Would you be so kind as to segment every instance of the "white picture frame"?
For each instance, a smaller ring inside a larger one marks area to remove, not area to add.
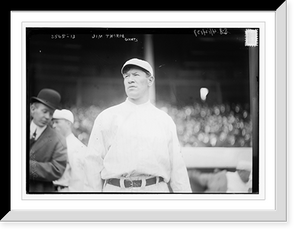
[[[11,109],[11,116],[15,125],[11,126],[11,162],[11,210],[1,219],[5,222],[33,221],[99,222],[263,222],[285,222],[287,218],[287,135],[286,131],[287,87],[286,45],[287,3],[285,2],[275,11],[245,12],[145,12],[91,12],[87,14],[75,12],[11,12],[11,105],[19,108]],[[101,195],[97,194],[85,195],[26,195],[25,191],[24,164],[25,159],[26,109],[26,88],[24,81],[26,55],[24,38],[25,26],[31,25],[37,27],[51,26],[64,27],[107,26],[154,27],[169,26],[192,27],[197,28],[198,24],[203,23],[214,25],[238,24],[242,27],[248,26],[257,26],[262,27],[263,33],[261,39],[264,46],[260,60],[263,66],[260,71],[261,75],[260,84],[260,106],[262,111],[260,117],[260,153],[263,157],[260,165],[263,177],[260,185],[262,193],[254,195],[139,195]]]

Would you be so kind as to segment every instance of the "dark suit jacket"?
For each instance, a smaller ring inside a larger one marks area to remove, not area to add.
[[[52,181],[59,179],[63,174],[65,170],[67,162],[67,147],[65,139],[61,135],[56,132],[50,127],[48,126],[39,137],[33,145],[30,150],[29,178],[29,186],[28,188],[30,193],[35,192],[50,192],[54,191],[54,186]]]

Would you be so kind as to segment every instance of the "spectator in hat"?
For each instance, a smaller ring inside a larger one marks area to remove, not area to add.
[[[66,109],[60,110],[55,110],[53,117],[53,123],[52,127],[58,132],[64,136],[66,140],[68,152],[68,161],[65,173],[63,175],[61,178],[53,182],[59,192],[65,192],[88,191],[90,190],[87,180],[88,175],[92,169],[88,169],[88,167],[94,167],[88,164],[89,158],[86,145],[85,145],[78,139],[75,136],[72,132],[72,126],[74,122],[74,116],[71,111]]]
[[[134,58],[129,60],[122,66],[121,70],[127,99],[123,103],[109,108],[100,113],[95,120],[91,133],[88,145],[95,153],[98,158],[99,169],[102,169],[98,177],[100,187],[94,190],[106,192],[184,192],[191,192],[191,189],[186,167],[181,153],[175,125],[171,117],[151,104],[149,98],[149,90],[154,82],[153,70],[150,64],[146,61]]]
[[[30,146],[29,169],[29,178],[27,188],[29,193],[42,192],[51,192],[55,191],[52,181],[59,179],[63,174],[65,170],[67,161],[67,148],[65,139],[61,135],[57,133],[49,126],[55,109],[59,107],[61,96],[57,91],[50,89],[42,89],[39,93],[37,97],[31,97],[30,113],[31,117],[30,130]]]

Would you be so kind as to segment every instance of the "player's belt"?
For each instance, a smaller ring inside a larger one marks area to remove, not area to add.
[[[111,178],[106,180],[106,183],[109,184],[116,186],[121,187],[121,180],[124,180],[124,187],[126,188],[137,187],[141,187],[142,185],[142,181],[144,180],[135,180],[125,179]],[[165,180],[161,177],[153,177],[151,178],[145,179],[146,183],[145,186],[146,186],[152,185],[163,181]]]

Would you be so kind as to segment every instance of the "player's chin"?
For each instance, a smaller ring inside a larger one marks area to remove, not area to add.
[[[137,99],[139,97],[139,93],[135,90],[127,90],[126,93],[129,98],[133,99]]]

